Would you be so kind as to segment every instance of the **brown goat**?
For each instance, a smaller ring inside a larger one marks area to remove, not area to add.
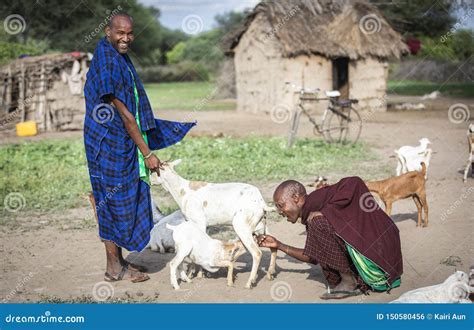
[[[96,221],[98,224],[98,218],[96,206],[96,202],[93,193],[90,191],[87,196],[93,210]]]
[[[413,198],[418,210],[418,219],[417,226],[422,225],[422,212],[423,208],[425,214],[423,226],[424,227],[428,226],[428,205],[426,197],[425,184],[426,165],[423,161],[421,164],[422,168],[421,172],[414,171],[408,172],[399,176],[389,178],[385,180],[366,182],[369,191],[377,193],[385,204],[386,212],[390,217],[391,214],[393,202],[411,197]]]

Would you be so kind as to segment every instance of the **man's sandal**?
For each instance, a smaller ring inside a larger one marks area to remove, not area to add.
[[[109,282],[114,282],[123,280],[124,276],[127,271],[132,272],[134,271],[129,270],[127,266],[122,266],[122,268],[119,274],[115,277],[110,274],[107,271],[104,275],[104,281]],[[133,277],[130,278],[130,281],[133,283],[143,282],[149,279],[149,275],[139,272],[141,275],[135,278]]]
[[[355,296],[361,295],[363,292],[359,289],[354,289],[356,290],[348,291],[331,291],[333,292],[323,294],[320,298],[324,300],[335,299],[342,299]]]
[[[143,266],[128,262],[129,261],[124,260],[124,265],[122,266],[128,267],[130,266],[136,270],[140,272],[146,272],[148,271],[147,267]]]

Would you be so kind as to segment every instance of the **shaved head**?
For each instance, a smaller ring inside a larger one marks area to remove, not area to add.
[[[126,54],[128,51],[130,46],[134,39],[133,28],[133,20],[131,16],[124,12],[120,12],[113,16],[110,20],[105,30],[107,39],[116,50],[121,54]]]
[[[304,185],[297,181],[293,180],[289,180],[282,182],[276,189],[274,193],[274,197],[277,196],[280,198],[290,198],[294,196],[305,196],[306,194],[306,190],[304,186]]]
[[[124,12],[120,12],[112,17],[108,23],[108,27],[111,28],[113,27],[114,23],[118,18],[122,19],[126,19],[127,20],[131,23],[133,24],[133,17],[128,14]]]
[[[280,214],[286,216],[289,222],[295,223],[300,216],[302,207],[306,199],[307,194],[304,185],[297,181],[293,180],[288,180],[281,183],[276,189],[273,195],[274,202]]]

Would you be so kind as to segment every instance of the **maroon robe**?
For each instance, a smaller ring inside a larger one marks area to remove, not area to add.
[[[319,211],[326,217],[338,236],[355,249],[382,269],[388,276],[388,280],[390,284],[401,276],[403,272],[403,266],[399,230],[390,217],[381,209],[372,207],[366,208],[367,202],[366,198],[370,198],[371,196],[364,182],[358,177],[350,177],[342,179],[336,184],[318,189],[308,195],[302,210],[302,223],[305,224],[310,212]]]

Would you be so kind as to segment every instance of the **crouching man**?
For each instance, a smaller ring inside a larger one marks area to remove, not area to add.
[[[287,217],[288,222],[295,223],[299,218],[306,227],[307,235],[305,247],[302,249],[290,246],[269,235],[258,235],[258,242],[261,247],[276,248],[301,261],[320,265],[330,289],[321,299],[340,299],[364,293],[371,289],[377,291],[386,291],[400,285],[400,277],[403,271],[401,248],[398,228],[384,211],[377,207],[364,182],[359,177],[347,177],[335,184],[324,187],[307,194],[304,186],[299,182],[291,180],[281,183],[274,192],[273,199],[280,214]]]

